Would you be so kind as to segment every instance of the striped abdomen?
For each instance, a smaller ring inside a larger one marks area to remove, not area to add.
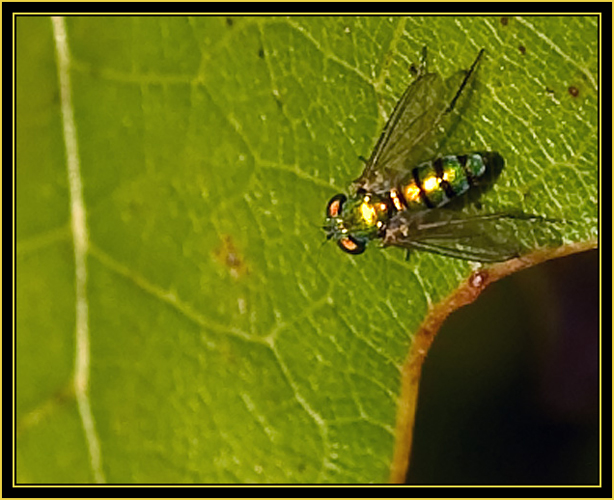
[[[498,153],[475,153],[467,155],[456,155],[444,156],[418,165],[400,180],[398,187],[391,191],[391,197],[396,209],[400,211],[407,209],[437,208],[447,203],[454,198],[463,194],[476,184],[476,181],[486,173],[491,163],[496,162],[501,158]]]

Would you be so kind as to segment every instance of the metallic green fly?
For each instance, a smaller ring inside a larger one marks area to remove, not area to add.
[[[459,106],[459,100],[472,82],[478,65],[484,53],[482,48],[468,71],[459,72],[444,81],[439,74],[426,71],[426,47],[415,79],[407,88],[396,105],[360,177],[354,181],[351,195],[337,194],[327,203],[325,227],[328,239],[332,239],[348,254],[361,254],[370,241],[379,240],[382,246],[396,246],[411,250],[420,250],[471,261],[486,262],[504,261],[519,256],[520,250],[514,239],[503,234],[498,225],[504,220],[537,220],[542,218],[523,214],[494,213],[469,216],[459,211],[449,210],[449,202],[471,191],[476,193],[493,182],[504,166],[504,159],[497,152],[477,152],[428,158],[429,149],[445,124]]]

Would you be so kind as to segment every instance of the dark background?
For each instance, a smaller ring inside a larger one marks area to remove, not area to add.
[[[451,315],[437,335],[424,364],[417,411],[413,448],[407,480],[408,484],[576,485],[599,484],[599,253],[595,250],[551,261],[516,274],[489,286],[477,301]],[[608,389],[605,393],[604,408],[611,408]],[[604,339],[604,352],[610,353],[610,339]],[[610,373],[609,362],[604,370],[607,381]]]

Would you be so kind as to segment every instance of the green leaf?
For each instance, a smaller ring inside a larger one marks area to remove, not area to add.
[[[429,68],[446,76],[469,66],[480,48],[487,49],[471,100],[445,143],[450,153],[496,149],[506,160],[506,168],[495,186],[480,201],[491,210],[518,210],[566,221],[556,233],[560,254],[597,244],[598,161],[597,115],[598,25],[595,17],[470,18],[437,17],[299,18],[72,17],[66,19],[70,85],[87,233],[85,293],[79,293],[74,254],[74,193],[68,179],[65,134],[54,31],[48,18],[17,18],[17,295],[16,342],[17,480],[21,482],[193,482],[258,483],[381,482],[402,477],[406,433],[416,392],[402,392],[402,376],[421,357],[405,360],[430,310],[465,284],[475,268],[465,262],[418,252],[406,263],[402,250],[370,248],[363,256],[349,256],[325,241],[321,227],[326,202],[361,173],[360,154],[367,157],[426,44]],[[76,333],[78,300],[87,304],[86,359],[75,352],[85,345]],[[520,233],[534,248],[548,237]]]

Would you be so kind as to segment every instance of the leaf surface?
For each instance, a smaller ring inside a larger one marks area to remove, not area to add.
[[[429,47],[429,69],[447,76],[470,65],[480,48],[486,49],[473,94],[458,123],[446,134],[446,152],[497,150],[507,165],[496,185],[480,200],[491,211],[517,210],[570,222],[553,236],[562,245],[597,242],[597,185],[598,20],[589,17],[463,18],[301,18],[67,17],[72,98],[89,241],[86,260],[90,383],[87,392],[101,464],[97,467],[73,389],[75,346],[75,271],[70,198],[53,33],[49,18],[17,19],[17,352],[17,480],[25,482],[93,482],[98,474],[111,483],[153,482],[254,483],[387,482],[395,448],[397,412],[405,357],[430,307],[451,294],[473,271],[469,263],[417,252],[407,263],[401,250],[370,248],[363,256],[348,256],[324,241],[321,226],[327,200],[361,174],[360,156],[368,156],[395,102],[410,81],[424,45]],[[534,247],[554,235],[519,234]]]

